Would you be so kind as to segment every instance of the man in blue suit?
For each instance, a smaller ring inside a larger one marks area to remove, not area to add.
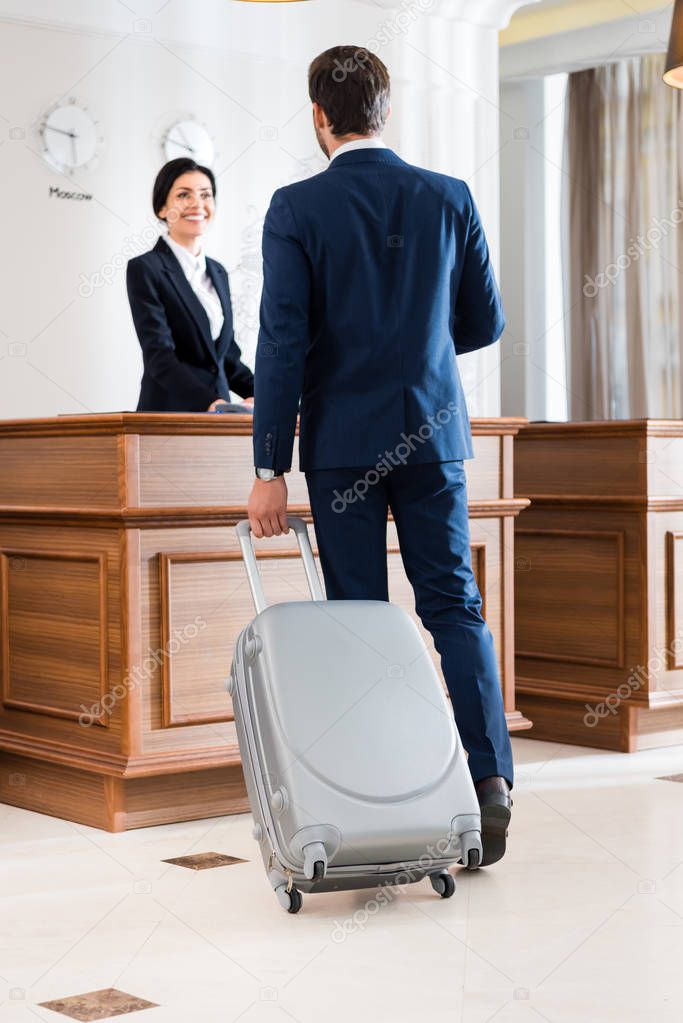
[[[387,599],[386,529],[389,508],[396,525],[405,570],[415,592],[417,613],[433,636],[482,810],[483,865],[502,857],[510,815],[513,766],[492,636],[481,614],[481,598],[471,567],[464,459],[473,458],[470,425],[455,356],[491,345],[501,336],[505,322],[482,225],[468,186],[463,181],[409,165],[383,144],[380,136],[390,111],[390,75],[378,57],[360,48],[340,45],[318,56],[308,71],[316,136],[331,165],[325,172],[275,191],[265,222],[263,238],[264,279],[255,374],[254,456],[257,476],[247,510],[256,537],[287,533],[287,489],[284,475],[291,467],[296,421],[301,400],[299,460],[306,477],[328,599]]]

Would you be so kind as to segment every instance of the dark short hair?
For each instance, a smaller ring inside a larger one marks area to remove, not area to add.
[[[331,124],[333,134],[340,137],[349,134],[373,135],[381,133],[388,117],[390,98],[390,75],[384,63],[374,54],[360,46],[342,45],[327,50],[314,59],[309,68],[309,94],[311,101],[319,104]]]
[[[214,197],[216,196],[216,187],[215,176],[210,168],[200,165],[190,158],[181,157],[167,162],[158,173],[154,184],[152,201],[154,213],[158,217],[166,202],[175,181],[183,174],[194,171],[198,171],[206,175],[210,180]]]

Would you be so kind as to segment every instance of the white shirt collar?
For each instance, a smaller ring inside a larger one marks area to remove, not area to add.
[[[186,276],[190,279],[199,273],[203,274],[206,270],[206,258],[202,249],[198,256],[193,255],[188,249],[178,243],[167,233],[162,236],[173,252],[179,261]]]
[[[381,138],[377,137],[369,137],[367,138],[353,140],[342,145],[333,153],[330,159],[330,164],[339,155],[348,152],[365,149],[373,149],[388,148]]]

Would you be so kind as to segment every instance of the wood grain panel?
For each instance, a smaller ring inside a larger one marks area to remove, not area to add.
[[[683,668],[683,531],[677,532],[668,531],[667,536],[667,574],[665,590],[666,598],[667,641],[668,665],[669,669],[676,669]]]
[[[238,634],[254,615],[251,596],[245,581],[245,570],[240,553],[236,551],[163,553],[160,557],[161,614],[162,684],[162,726],[167,727],[233,720],[232,708],[225,687]],[[287,550],[259,550],[257,556],[265,592],[271,603],[310,599],[302,563],[297,548]]]
[[[672,438],[650,437],[648,441],[647,460],[647,493],[651,498],[676,496],[680,498],[683,493],[683,436]],[[683,433],[683,423],[681,429]]]
[[[125,829],[158,825],[178,821],[195,820],[250,811],[241,765],[221,767],[183,774],[135,779],[125,783]]]
[[[112,830],[109,808],[105,794],[107,777],[63,765],[20,756],[0,751],[0,802],[72,821],[76,821],[91,827]]]
[[[216,552],[212,553],[161,553],[160,561],[161,648],[163,652],[161,667],[162,697],[162,727],[166,727],[232,720],[233,714],[225,688],[231,656],[229,644],[229,610],[225,602],[217,602],[217,595],[230,592],[234,585],[234,573],[231,579],[230,564],[238,558],[236,552]]]
[[[0,550],[2,597],[0,613],[2,636],[2,700],[5,707],[59,717],[78,719],[84,707],[99,703],[107,690],[107,577],[105,556],[63,551],[42,551]],[[109,718],[101,712],[92,723],[106,726]]]
[[[620,532],[548,529],[529,529],[521,527],[516,530],[516,657],[620,668],[624,666],[624,535]]]
[[[468,501],[473,502],[481,500],[494,500],[502,498],[502,479],[501,452],[502,438],[498,436],[474,436],[472,441],[475,460],[464,460],[464,467],[466,472]]]
[[[674,643],[683,633],[683,425],[681,421],[633,420],[605,422],[530,424],[515,444],[515,492],[533,498],[516,527],[517,559],[533,540],[524,536],[532,528],[549,536],[553,529],[604,532],[604,525],[623,534],[623,598],[616,593],[617,558],[591,551],[582,540],[578,563],[572,552],[580,549],[574,541],[560,541],[555,563],[556,581],[540,576],[540,586],[522,566],[516,578],[517,648],[517,697],[520,707],[532,715],[535,726],[530,735],[629,751],[679,742],[683,733],[683,653]],[[618,712],[589,730],[583,723],[586,702],[598,707],[627,683],[632,693],[621,701]],[[624,655],[618,655],[622,635]],[[591,558],[596,570],[588,570]]]
[[[13,437],[0,431],[0,465],[2,472],[2,494],[0,504],[4,508],[15,506],[36,508],[47,505],[58,507],[71,507],[84,506],[92,509],[115,507],[119,504],[118,455],[118,445],[116,436],[99,438],[90,436],[62,437],[43,437],[39,436]]]
[[[250,811],[241,765],[212,766],[207,769],[131,779],[119,779],[91,773],[58,763],[51,763],[0,751],[0,802],[114,832],[181,821],[202,819]]]
[[[0,423],[0,476],[9,483],[0,499],[0,550],[25,552],[44,568],[16,588],[7,562],[2,576],[6,610],[3,643],[11,650],[4,674],[10,697],[33,703],[32,713],[0,702],[0,769],[6,756],[31,779],[6,785],[9,801],[113,830],[245,810],[235,726],[224,684],[238,631],[255,615],[233,525],[245,515],[245,502],[253,481],[251,418],[198,415],[112,414]],[[512,439],[524,422],[518,419],[472,420],[476,462],[467,461],[473,561],[499,657],[503,646],[513,648],[504,610],[508,554],[504,554],[504,528],[527,502],[510,498]],[[267,598],[272,602],[309,598],[294,535],[257,542]],[[82,702],[89,705],[121,688],[105,728],[81,728],[74,718]],[[201,614],[208,625],[196,639],[209,639],[196,662],[182,644],[165,656],[164,644]],[[390,572],[412,614],[415,605],[388,522]],[[289,474],[290,506],[309,517],[304,476]],[[15,671],[28,647],[28,624],[39,611],[38,660]],[[60,677],[68,656],[58,643],[67,644],[72,680],[47,703],[45,681]],[[97,659],[99,669],[96,697],[82,691]],[[55,620],[46,621],[45,601],[58,609]],[[98,658],[91,637],[99,629]],[[511,727],[521,727],[515,711]]]
[[[122,600],[120,570],[119,531],[83,526],[76,533],[73,529],[55,525],[41,525],[37,530],[31,522],[19,525],[0,522],[0,550],[17,550],[40,555],[74,551],[76,536],[78,553],[96,559],[103,555],[106,559],[107,599],[107,687],[110,692],[123,679]],[[50,746],[53,742],[62,750],[77,756],[81,750],[109,756],[120,749],[122,724],[121,701],[117,702],[107,720],[108,727],[82,728],[73,717],[49,716],[5,706],[0,698],[0,747],[4,743],[5,737],[32,738],[39,745]]]
[[[532,723],[532,727],[523,734],[528,738],[617,751],[628,752],[627,742],[619,715],[608,715],[600,720],[594,727],[587,727],[583,720],[587,713],[585,703],[561,698],[550,700],[523,692],[517,695],[517,703],[520,710]]]
[[[640,442],[638,436],[614,436],[607,432],[603,435],[575,431],[562,434],[547,431],[544,424],[533,424],[521,432],[514,445],[514,486],[516,495],[535,498],[541,495],[556,495],[560,497],[570,495],[591,496],[642,496],[646,493],[645,480],[645,462],[639,459]]]
[[[632,721],[630,732],[631,736],[631,746],[630,751],[635,751],[683,744],[683,703],[679,702],[676,706],[656,710],[636,707],[630,709],[630,714]]]
[[[142,436],[140,440],[140,506],[160,507],[205,506],[245,506],[254,480],[252,436],[214,437],[200,436]],[[296,470],[287,475],[290,505],[309,504],[304,475]],[[293,465],[298,464],[297,444],[296,440]]]
[[[161,650],[160,554],[178,552],[199,554],[229,552],[238,555],[239,544],[233,527],[203,529],[177,528],[146,530],[140,532],[140,583],[141,605],[140,647],[144,656],[150,651]],[[163,690],[159,665],[149,663],[149,672],[141,692],[141,748],[145,755],[160,755],[169,750],[204,750],[208,748],[231,750],[236,747],[233,722],[225,721],[170,728],[163,727],[162,700]],[[224,646],[228,668],[231,662],[234,642],[241,629],[255,616],[244,566],[236,559],[228,564],[229,582],[226,589],[212,594],[213,604],[206,611],[209,621],[216,617]],[[303,599],[307,592],[302,568],[289,558],[286,572],[264,563],[264,589],[269,600]],[[263,553],[288,552],[291,556],[296,550],[294,535],[290,535],[255,541],[257,556]],[[310,526],[311,543],[315,547],[313,531]],[[225,693],[226,705],[231,714],[229,699]]]

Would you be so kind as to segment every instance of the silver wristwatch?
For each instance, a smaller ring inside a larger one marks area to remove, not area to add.
[[[270,468],[258,468],[257,466],[256,470],[256,475],[261,481],[269,482],[276,478],[280,474],[276,474],[274,469]]]

